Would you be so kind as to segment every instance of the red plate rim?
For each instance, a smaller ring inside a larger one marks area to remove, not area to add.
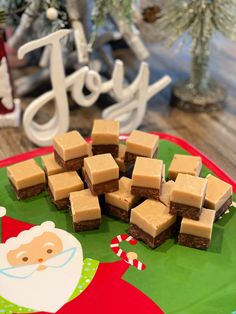
[[[176,136],[164,133],[158,132],[149,132],[158,136],[162,139],[169,141],[178,145],[190,154],[196,156],[200,156],[204,165],[214,173],[218,177],[232,185],[234,191],[236,194],[236,183],[226,172],[219,168],[216,164],[200,151],[196,148],[183,139]],[[2,168],[18,162],[33,158],[47,154],[53,152],[53,146],[49,146],[47,147],[39,148],[28,152],[5,159],[0,161],[0,168]],[[129,134],[120,135],[120,140],[126,140]],[[90,138],[85,139],[89,142],[91,142]]]

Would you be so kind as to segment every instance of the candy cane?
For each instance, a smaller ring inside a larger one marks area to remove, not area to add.
[[[137,241],[132,237],[126,234],[121,234],[112,239],[110,246],[112,250],[116,255],[120,257],[126,262],[135,267],[139,270],[144,270],[146,267],[146,265],[141,262],[142,261],[137,260],[137,254],[133,252],[125,253],[119,246],[119,244],[124,241],[125,241],[133,245],[137,244]]]

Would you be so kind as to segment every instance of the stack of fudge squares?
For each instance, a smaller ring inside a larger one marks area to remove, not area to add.
[[[201,249],[207,249],[210,244],[214,221],[227,211],[232,203],[232,187],[227,183],[211,175],[206,178],[200,178],[202,163],[200,157],[175,154],[168,170],[168,181],[165,180],[165,163],[157,158],[159,139],[157,135],[135,130],[130,134],[125,143],[120,143],[119,136],[119,122],[111,120],[95,120],[93,125],[90,144],[76,131],[71,131],[55,137],[53,141],[54,153],[42,157],[42,168],[32,159],[8,167],[7,171],[9,180],[19,200],[26,199],[39,194],[47,189],[51,201],[58,210],[70,210],[75,232],[98,229],[101,224],[103,214],[121,220],[129,225],[129,233],[135,238],[141,240],[151,248],[156,248],[170,238],[177,238],[178,243],[185,246]]]

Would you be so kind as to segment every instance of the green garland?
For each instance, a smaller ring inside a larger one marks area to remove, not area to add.
[[[112,13],[125,20],[132,24],[133,20],[132,13],[132,8],[134,1],[135,0],[95,0],[95,7],[92,14],[92,19],[94,23],[96,30],[105,23],[106,17],[107,19],[108,14]]]

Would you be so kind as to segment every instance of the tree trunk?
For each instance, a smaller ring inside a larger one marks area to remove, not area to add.
[[[209,79],[209,66],[210,58],[209,53],[210,39],[209,42],[205,43],[201,43],[199,48],[200,48],[198,52],[193,52],[192,61],[192,65],[191,82],[194,88],[201,93],[202,92],[206,91],[208,89]]]
[[[192,61],[192,65],[191,82],[195,90],[200,92],[200,94],[206,92],[209,86],[209,73],[210,51],[210,46],[212,31],[210,24],[208,8],[207,10],[204,6],[200,15],[200,29],[198,37],[194,39],[193,44]]]
[[[192,66],[190,78],[187,82],[177,84],[174,88],[172,100],[173,105],[184,110],[194,112],[202,112],[213,111],[221,109],[224,107],[224,102],[226,95],[225,89],[218,84],[215,80],[210,78],[209,72],[210,56],[210,47],[213,30],[212,19],[211,1],[207,0],[199,0],[197,4],[200,6],[196,12],[195,20],[192,30],[191,28],[192,42]]]

